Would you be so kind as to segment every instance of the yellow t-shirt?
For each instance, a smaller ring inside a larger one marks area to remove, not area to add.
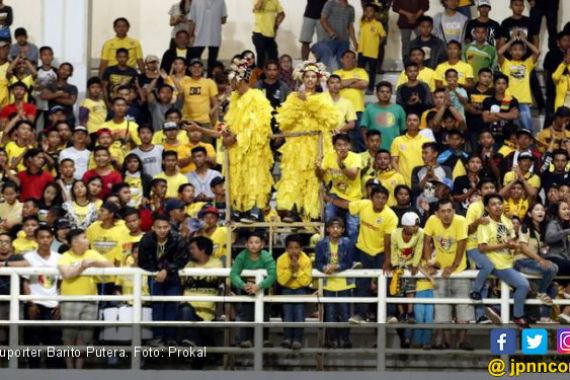
[[[206,124],[210,124],[210,112],[211,98],[218,96],[218,91],[215,82],[210,79],[202,78],[196,80],[186,75],[180,82],[180,86],[184,89],[184,104],[182,110],[183,119],[195,121],[199,123]],[[167,84],[172,84],[170,77],[166,81]]]
[[[365,95],[365,91],[357,89],[350,88],[340,89],[340,95],[345,98],[349,100],[352,104],[355,112],[363,112],[365,106],[364,101]],[[338,69],[333,73],[337,75],[343,80],[350,79],[356,79],[363,80],[369,83],[369,78],[368,74],[364,69],[360,68],[355,68],[351,70]]]
[[[499,223],[491,219],[490,223],[486,225],[479,225],[477,232],[477,238],[479,243],[486,243],[489,245],[496,245],[505,243],[515,238],[515,234],[513,226],[510,220],[505,215],[501,215],[501,221]],[[513,264],[513,255],[509,249],[505,248],[505,249],[486,252],[486,256],[493,264],[496,270],[502,270],[512,268]]]
[[[327,278],[326,283],[323,287],[324,290],[331,291],[341,291],[355,288],[355,284],[348,284],[346,278],[334,278],[330,277],[332,278]],[[330,248],[330,260],[329,264],[339,264],[338,251],[338,244],[330,242],[329,244]]]
[[[312,262],[308,255],[304,252],[300,253],[298,260],[299,268],[294,274],[290,269],[291,257],[286,250],[276,261],[276,267],[277,281],[282,287],[290,289],[297,289],[309,286],[312,280]]]
[[[87,98],[81,103],[81,107],[89,110],[89,115],[86,127],[87,127],[89,134],[94,133],[98,131],[102,126],[105,122],[107,115],[107,108],[104,99],[94,100]]]
[[[427,84],[432,92],[436,89],[435,81],[436,77],[436,72],[432,69],[428,67],[423,67],[419,72],[417,79]],[[400,75],[397,83],[396,88],[403,84],[408,83],[408,78],[404,70]]]
[[[7,154],[8,160],[9,165],[11,165],[13,159],[18,158],[22,155],[22,159],[18,162],[17,169],[18,172],[26,170],[26,167],[24,162],[23,155],[27,150],[33,148],[33,145],[25,146],[24,147],[20,146],[14,141],[10,141],[5,145],[5,150]]]
[[[536,136],[536,140],[541,144],[537,144],[537,146],[543,153],[554,138],[555,147],[559,145],[561,141],[566,140],[570,140],[570,131],[566,129],[562,131],[558,132],[551,127],[541,130]]]
[[[127,175],[127,173],[124,177],[124,182],[129,185],[131,193],[131,201],[130,205],[134,207],[140,207],[144,193],[142,178],[140,175]]]
[[[539,176],[533,173],[529,172],[524,175],[524,177],[530,185],[538,190],[540,190],[541,184],[541,180]],[[515,172],[514,171],[510,171],[505,174],[503,182],[506,185],[516,180],[517,176]]]
[[[173,151],[177,152],[178,160],[184,159],[190,157],[190,150],[187,144],[183,144],[179,142],[179,143],[174,145],[165,142],[163,145],[164,149],[164,151]],[[184,174],[188,173],[190,171],[186,169],[189,167],[187,166],[183,167],[185,168],[180,168],[180,172]]]
[[[214,286],[216,283],[223,282],[223,279],[212,277],[202,277],[192,276],[192,278],[186,278],[185,284],[189,281],[196,283],[208,283],[206,287],[190,286],[184,286],[184,290],[183,292],[184,296],[216,296],[218,288]],[[203,301],[192,301],[190,303],[196,312],[197,315],[205,321],[212,321],[215,317],[215,313],[216,307],[215,302]],[[212,257],[203,265],[198,265],[193,261],[189,261],[185,268],[222,268],[223,265],[220,259]]]
[[[28,75],[21,79],[17,79],[19,78],[15,75],[10,78],[9,83],[10,85],[14,84],[18,82],[22,82],[26,87],[28,91],[35,86],[35,82],[36,82],[33,76],[32,75]],[[15,99],[13,95],[11,94],[10,93],[9,99],[9,103],[15,103]],[[29,101],[29,93],[26,93],[24,97],[24,100],[27,104]]]
[[[377,59],[379,56],[380,44],[380,40],[386,36],[385,30],[382,24],[374,18],[372,21],[362,20],[360,24],[360,31],[358,47],[358,52],[366,57]]]
[[[8,104],[9,104],[9,82],[7,78],[7,71],[10,65],[11,64],[8,60],[5,64],[1,65],[0,66],[0,107],[2,107]]]
[[[518,216],[522,221],[526,217],[529,207],[530,207],[528,199],[522,198],[517,201],[511,198],[507,198],[504,203],[504,214],[509,217]]]
[[[339,118],[337,129],[343,128],[348,122],[357,120],[357,116],[352,103],[347,99],[346,99],[341,96],[336,102],[331,98],[335,107],[338,111],[337,114]]]
[[[392,231],[390,235],[391,246],[390,244],[391,252],[391,266],[401,268],[418,267],[423,255],[423,248],[424,232],[420,227],[415,235],[414,233],[409,242],[405,242],[402,234],[403,228],[398,228]]]
[[[485,215],[484,205],[482,201],[477,201],[477,202],[470,204],[467,211],[466,216],[467,225],[468,227],[477,220]],[[478,247],[477,230],[469,235],[466,248],[467,251],[474,249]]]
[[[123,244],[129,236],[129,231],[124,224],[117,223],[112,228],[106,229],[101,226],[101,222],[97,221],[89,226],[86,231],[86,236],[90,244],[90,248],[95,250],[105,257],[108,261],[115,263],[120,261],[122,257],[122,252]]]
[[[394,192],[395,188],[399,185],[405,185],[406,183],[404,177],[398,172],[392,169],[378,172],[377,178],[380,182],[389,192],[389,197],[387,202],[387,206],[390,207],[395,206],[397,203]]]
[[[13,239],[12,245],[14,250],[14,254],[21,255],[36,250],[38,246],[37,242],[33,238],[29,239],[25,237],[25,233],[23,237],[18,236],[14,241]],[[23,233],[23,231],[20,232]],[[20,233],[17,234],[20,235]]]
[[[499,148],[498,153],[500,154],[504,157],[506,157],[511,153],[516,151],[518,147],[510,145],[509,144],[507,141]]]
[[[360,170],[362,166],[361,158],[357,153],[349,152],[347,157],[344,161],[345,166],[349,169],[358,168],[358,172],[355,178],[351,180],[340,169],[338,165],[336,152],[331,152],[326,154],[323,161],[322,168],[325,173],[325,182],[332,182],[332,188],[331,192],[341,198],[350,201],[360,200],[362,196],[360,182]]]
[[[137,59],[143,60],[143,54],[140,42],[137,40],[129,37],[121,38],[116,37],[106,41],[102,48],[101,59],[109,61],[108,66],[118,65],[116,58],[116,51],[121,48],[126,48],[129,52],[129,58],[127,62],[127,65],[133,68],[137,68]]]
[[[468,235],[468,226],[465,218],[458,215],[454,215],[452,222],[448,228],[444,227],[441,221],[436,215],[432,215],[428,220],[424,228],[424,235],[432,237],[436,252],[435,262],[443,269],[450,266],[454,263],[457,252],[457,246],[459,241],[467,239]],[[465,270],[467,266],[466,256],[464,252],[461,262],[455,272],[456,273]]]
[[[509,89],[519,102],[525,104],[533,104],[530,86],[530,74],[536,65],[532,56],[523,61],[517,61],[505,59],[501,65],[501,70],[505,75],[509,77]]]
[[[102,124],[101,128],[108,128],[113,134],[115,140],[113,144],[114,146],[121,147],[121,144],[118,140],[117,135],[126,137],[129,136],[136,146],[141,145],[141,141],[138,135],[138,125],[135,121],[126,119],[121,123],[117,124],[114,120],[110,120]]]
[[[112,159],[117,161],[118,164],[121,165],[123,164],[125,155],[125,149],[118,143],[114,143],[109,147],[108,148]],[[94,155],[92,152],[89,157],[88,166],[89,171],[90,170],[96,168],[96,164],[94,159]]]
[[[187,206],[185,210],[186,214],[187,215],[192,218],[197,218],[199,213],[206,203],[204,202],[196,202]]]
[[[187,49],[180,49],[176,48],[177,57],[178,57],[186,59],[187,53]]]
[[[164,145],[166,140],[166,137],[163,130],[159,130],[154,133],[152,140],[152,144],[157,145]],[[189,140],[186,132],[181,130],[182,131],[179,131],[177,135],[177,139],[181,144],[185,144],[189,143]]]
[[[96,276],[86,276],[82,275],[69,279],[63,279],[62,282],[60,291],[61,295],[97,295]],[[90,249],[80,256],[75,254],[71,251],[65,252],[59,260],[58,265],[64,266],[68,265],[75,266],[79,265],[81,261],[86,260],[108,261],[105,257],[96,251]]]
[[[360,200],[349,203],[349,212],[353,215],[358,216],[360,221],[359,235],[357,240],[356,247],[370,256],[375,256],[384,252],[384,239],[385,235],[389,235],[398,226],[398,218],[392,209],[386,205],[381,212],[375,212],[373,208],[373,204],[371,200]]]
[[[212,240],[213,244],[213,253],[212,257],[219,258],[225,257],[227,252],[227,237],[229,232],[226,227],[217,227],[211,235],[207,235],[203,230],[197,235],[207,237]]]
[[[22,222],[22,211],[23,205],[20,201],[16,200],[12,206],[6,202],[0,202],[0,219],[7,221],[9,225],[13,226]],[[9,232],[1,227],[0,227],[0,232]]]
[[[277,14],[283,12],[283,9],[281,5],[279,0],[264,0],[263,5],[261,9],[257,11],[254,10],[254,18],[255,16],[253,31],[255,33],[259,33],[266,37],[270,37],[271,38],[275,37],[275,22]],[[251,0],[254,6],[259,0]]]
[[[390,148],[392,157],[398,157],[398,161],[399,171],[403,177],[407,185],[411,187],[412,181],[411,177],[413,169],[417,166],[422,166],[424,163],[422,157],[422,145],[430,140],[424,136],[419,134],[414,137],[404,134],[406,135],[399,136],[394,139]]]
[[[184,175],[180,173],[176,173],[176,174],[172,176],[168,176],[163,172],[153,177],[156,179],[162,179],[166,180],[167,184],[166,198],[177,198],[178,194],[178,188],[182,185],[188,183],[188,179]]]
[[[203,147],[206,149],[207,153],[207,157],[211,158],[215,158],[216,156],[216,151],[212,145],[212,144],[201,142],[197,142],[199,143],[195,144],[189,142],[189,143],[185,144],[188,151],[188,154],[190,157],[192,149],[196,147]],[[192,160],[188,165],[182,168],[181,167],[181,172],[184,173],[188,173],[196,170],[196,166]]]
[[[467,83],[467,79],[472,79],[474,78],[472,66],[462,61],[458,61],[456,64],[452,65],[447,61],[440,64],[436,67],[435,74],[436,80],[442,81],[444,86],[449,85],[445,79],[445,72],[451,68],[455,69],[458,73],[458,85],[464,85]]]
[[[139,243],[144,234],[142,233],[136,236],[132,236],[130,233],[125,239],[121,247],[121,256],[119,260],[119,267],[136,267],[136,261],[133,252],[133,246]],[[117,286],[121,286],[122,295],[129,295],[133,293],[133,281],[131,276],[117,276],[115,282]],[[143,277],[142,286],[142,295],[149,295],[148,288],[148,282]]]

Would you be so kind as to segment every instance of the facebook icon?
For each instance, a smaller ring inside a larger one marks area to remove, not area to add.
[[[514,329],[493,329],[491,333],[490,343],[491,349],[491,353],[494,355],[513,355],[516,351],[516,333]]]

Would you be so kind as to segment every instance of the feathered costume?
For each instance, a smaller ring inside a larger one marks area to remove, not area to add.
[[[230,196],[232,208],[240,212],[247,212],[256,206],[261,209],[265,208],[270,199],[273,180],[271,173],[273,158],[270,146],[272,107],[262,91],[255,89],[250,89],[241,96],[236,90],[231,95],[228,111],[225,117],[226,128],[236,136],[236,143],[229,147],[228,152],[229,156]],[[239,61],[232,64],[232,71],[229,79],[247,80],[251,73],[246,67],[246,63]]]
[[[315,173],[315,163],[318,157],[319,135],[287,138],[284,144],[279,150],[281,154],[281,180],[276,184],[277,192],[277,209],[291,211],[295,205],[298,211],[310,219],[315,219],[319,217],[319,181]],[[279,109],[276,118],[281,132],[298,132],[321,131],[323,138],[323,155],[332,150],[332,132],[338,125],[337,111],[328,93],[322,93],[308,94],[306,100],[299,99],[299,92],[292,92]],[[309,63],[303,63],[301,69],[296,70],[298,79],[307,71],[315,71],[320,79],[325,82],[328,76],[321,64]]]

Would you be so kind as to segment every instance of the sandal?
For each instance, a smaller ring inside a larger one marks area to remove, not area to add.
[[[541,301],[544,305],[548,306],[552,306],[553,305],[553,301],[552,298],[545,293],[538,293],[536,298]]]

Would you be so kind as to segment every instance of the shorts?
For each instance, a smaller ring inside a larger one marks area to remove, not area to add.
[[[299,42],[304,43],[312,43],[315,32],[317,32],[317,38],[318,42],[322,33],[322,28],[320,25],[320,19],[315,19],[304,17],[303,20],[301,31],[299,39]]]
[[[61,320],[65,321],[72,320],[98,320],[98,306],[96,302],[61,302],[60,304]],[[94,327],[88,326],[82,326],[79,328],[63,328],[62,337],[64,343],[71,342],[73,343],[78,342],[87,345],[93,342]]]
[[[443,279],[441,278],[436,280],[437,284],[437,289],[435,289],[435,298],[469,298],[469,294],[471,290],[471,280],[467,279]],[[435,304],[435,323],[451,323],[453,319],[452,316],[452,307],[455,307],[455,318],[457,322],[468,322],[474,320],[474,310],[472,305],[453,305]]]

